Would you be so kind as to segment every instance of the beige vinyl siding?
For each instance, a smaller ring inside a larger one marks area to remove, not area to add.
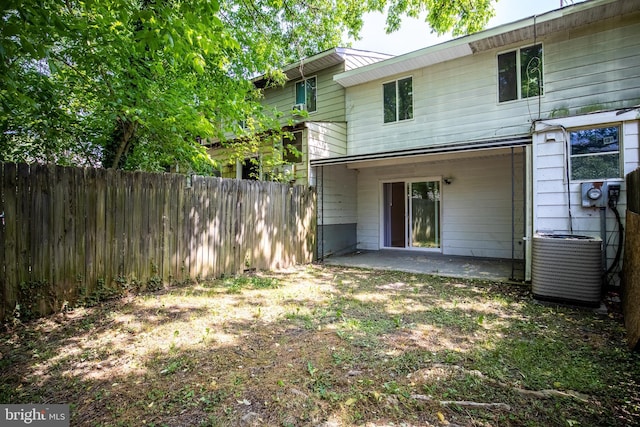
[[[360,168],[358,176],[358,242],[361,249],[380,250],[381,217],[380,188],[382,182],[416,178],[453,177],[453,182],[449,185],[443,183],[441,187],[442,217],[442,253],[452,255],[505,258],[511,258],[512,236],[511,225],[512,205],[511,172],[511,153],[507,150],[483,153],[482,157],[455,160],[409,163],[402,165],[384,166],[372,168]],[[522,240],[524,229],[523,206],[523,157],[521,148],[516,148],[514,159],[515,175],[515,194],[514,198],[516,257],[523,258],[523,247]]]
[[[562,115],[574,115],[582,112],[640,105],[640,25],[637,13],[630,17],[588,26],[588,34],[584,31],[568,31],[535,41],[543,44],[544,95],[502,103],[497,102],[497,55],[502,52],[533,44],[533,39],[520,44],[472,55],[379,80],[347,88],[346,100],[349,129],[348,154],[352,155],[437,145],[529,134],[532,120]],[[413,76],[414,119],[396,123],[383,124],[382,109],[382,83],[409,75]]]
[[[300,120],[321,121],[344,121],[345,115],[344,92],[344,88],[332,80],[334,75],[344,70],[344,64],[340,64],[335,66],[325,69],[313,74],[305,75],[305,78],[317,77],[317,111],[309,113],[308,117]],[[263,105],[267,106],[285,114],[281,121],[281,125],[286,125],[288,120],[292,117],[288,113],[296,102],[295,91],[295,84],[302,79],[296,79],[288,82],[282,87],[269,88],[265,90],[264,95]]]
[[[221,173],[221,178],[229,178],[236,179],[236,162],[233,150],[227,147],[214,148],[216,149],[208,148],[207,151],[208,153],[213,160],[216,161],[219,166]]]

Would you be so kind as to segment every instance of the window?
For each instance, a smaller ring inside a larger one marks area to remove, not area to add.
[[[250,158],[246,158],[241,164],[241,171],[240,178],[244,180],[260,180],[260,167],[258,158],[252,157]]]
[[[498,55],[498,90],[499,102],[504,102],[536,96],[543,94],[543,78],[542,47],[541,43],[532,46],[501,54]]]
[[[576,130],[570,132],[571,158],[571,180],[586,180],[616,178],[621,178],[620,155],[620,130],[619,126],[606,127]]]
[[[311,112],[315,112],[316,110],[317,87],[316,82],[316,77],[313,77],[297,82],[295,86],[296,90],[296,104],[306,104],[306,111]]]
[[[414,118],[413,117],[412,76],[399,80],[383,84],[383,93],[384,123],[395,122]]]
[[[302,132],[294,132],[292,135],[283,137],[283,160],[288,163],[298,163],[302,161]]]

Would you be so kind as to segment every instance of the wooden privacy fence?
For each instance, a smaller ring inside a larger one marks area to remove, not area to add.
[[[626,176],[627,204],[623,267],[622,294],[622,305],[629,346],[640,352],[640,168]]]
[[[315,193],[308,189],[275,183],[224,179],[209,177],[74,168],[46,165],[0,164],[0,210],[4,216],[0,228],[0,278],[2,285],[0,321],[19,314],[39,315],[57,311],[81,298],[121,292],[127,288],[157,287],[164,283],[236,274],[248,269],[272,269],[312,261],[315,247]]]

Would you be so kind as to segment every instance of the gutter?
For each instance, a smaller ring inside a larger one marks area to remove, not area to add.
[[[362,154],[320,159],[310,160],[310,166],[323,166],[344,164],[398,158],[404,158],[428,155],[461,152],[475,151],[532,145],[532,138],[530,135],[488,140],[433,146],[415,148],[411,149]]]

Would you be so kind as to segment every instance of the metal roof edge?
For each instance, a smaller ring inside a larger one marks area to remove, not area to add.
[[[468,142],[415,148],[411,149],[352,155],[321,159],[310,160],[310,166],[323,166],[343,164],[385,159],[411,157],[428,155],[481,150],[512,147],[528,145],[532,144],[532,138],[530,134],[497,139],[485,140],[480,140]]]
[[[281,71],[285,74],[290,71],[298,68],[303,64],[307,65],[324,58],[334,55],[336,58],[333,64],[334,65],[345,61],[347,56],[360,56],[373,58],[377,58],[381,60],[389,59],[393,57],[393,55],[377,52],[344,47],[335,47],[296,61],[281,68]],[[255,83],[265,79],[266,74],[262,74],[251,79]]]

